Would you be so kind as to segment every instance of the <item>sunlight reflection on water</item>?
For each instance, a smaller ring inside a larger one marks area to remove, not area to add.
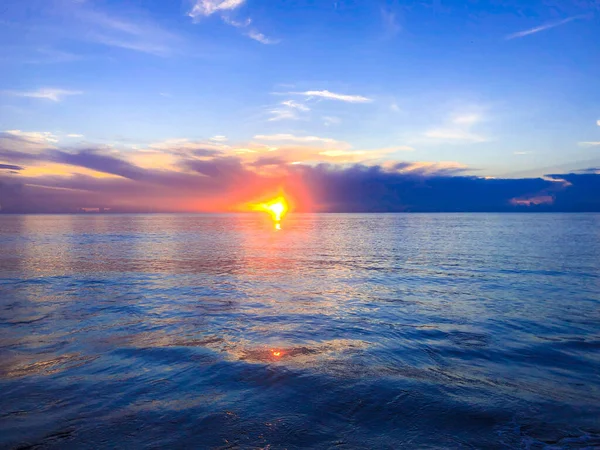
[[[39,445],[59,448],[144,446],[234,448],[260,447],[283,448],[393,448],[401,446],[445,448],[462,446],[497,447],[599,445],[600,331],[600,214],[528,215],[465,214],[289,215],[284,229],[276,232],[270,219],[252,214],[232,215],[156,215],[0,216],[0,381],[2,416],[0,446]]]

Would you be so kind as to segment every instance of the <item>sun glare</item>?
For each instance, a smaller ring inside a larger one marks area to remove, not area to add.
[[[289,209],[288,204],[286,200],[282,195],[276,198],[267,202],[252,205],[253,210],[266,212],[273,218],[274,224],[276,230],[281,230],[281,221],[285,216]]]

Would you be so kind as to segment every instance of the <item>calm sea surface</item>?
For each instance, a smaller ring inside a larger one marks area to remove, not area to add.
[[[263,448],[267,449],[524,448],[600,448],[600,214],[450,214],[290,215],[279,232],[261,215],[116,215],[0,216],[0,448]]]

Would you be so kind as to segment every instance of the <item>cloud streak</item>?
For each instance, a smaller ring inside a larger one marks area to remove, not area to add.
[[[0,170],[4,170],[19,171],[23,170],[23,167],[17,165],[5,164],[0,164]]]
[[[245,0],[197,0],[188,14],[196,23],[201,17],[208,17],[214,14],[218,14],[223,22],[236,28],[247,30],[244,34],[251,39],[265,45],[277,44],[281,40],[269,38],[263,33],[254,28],[250,28],[252,23],[252,19],[248,18],[242,21],[232,18],[230,13],[245,4]]]
[[[472,129],[475,125],[482,121],[482,117],[478,114],[470,113],[452,116],[443,126],[428,130],[423,133],[425,140],[436,142],[443,142],[451,144],[466,143],[479,143],[489,141],[486,137],[473,132]]]
[[[276,44],[280,42],[280,40],[269,38],[262,33],[258,31],[254,30],[250,30],[247,34],[248,37],[256,41],[266,45],[271,45]]]
[[[62,101],[65,97],[70,96],[81,95],[84,93],[81,91],[76,91],[63,89],[51,88],[41,88],[35,91],[12,91],[14,90],[2,91],[6,94],[21,97],[41,99],[52,100],[50,101],[58,102]]]
[[[294,120],[300,119],[300,113],[305,113],[311,110],[309,107],[301,103],[296,102],[292,100],[282,101],[279,106],[269,111],[271,116],[267,121]]]
[[[200,16],[209,16],[215,13],[234,10],[244,4],[246,0],[197,0],[188,15],[193,18],[196,18]]]
[[[287,141],[305,143],[315,143],[332,144],[336,144],[340,142],[336,140],[329,138],[323,138],[315,136],[297,136],[290,134],[276,134],[274,135],[257,135],[253,138],[262,141],[273,141],[278,142]]]
[[[149,54],[162,57],[166,57],[179,52],[183,45],[181,37],[166,30],[153,21],[140,19],[141,14],[134,10],[129,16],[136,17],[135,21],[111,15],[83,4],[73,12],[77,23],[82,26],[79,32],[83,39],[107,46]]]
[[[372,99],[365,97],[361,95],[352,95],[342,94],[331,92],[327,90],[308,90],[310,91],[299,92],[295,92],[292,94],[303,95],[309,97],[315,97],[330,100],[340,101],[350,103],[369,103],[373,101]]]
[[[506,40],[510,40],[520,38],[557,27],[566,24],[582,17],[583,16],[573,16],[557,22],[550,23],[529,29],[510,34],[505,37]]]

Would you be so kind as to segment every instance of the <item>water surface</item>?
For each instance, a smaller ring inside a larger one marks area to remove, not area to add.
[[[378,448],[600,448],[600,214],[450,214],[290,215],[279,233],[260,215],[112,215],[0,216],[0,448],[288,448],[343,449]]]

